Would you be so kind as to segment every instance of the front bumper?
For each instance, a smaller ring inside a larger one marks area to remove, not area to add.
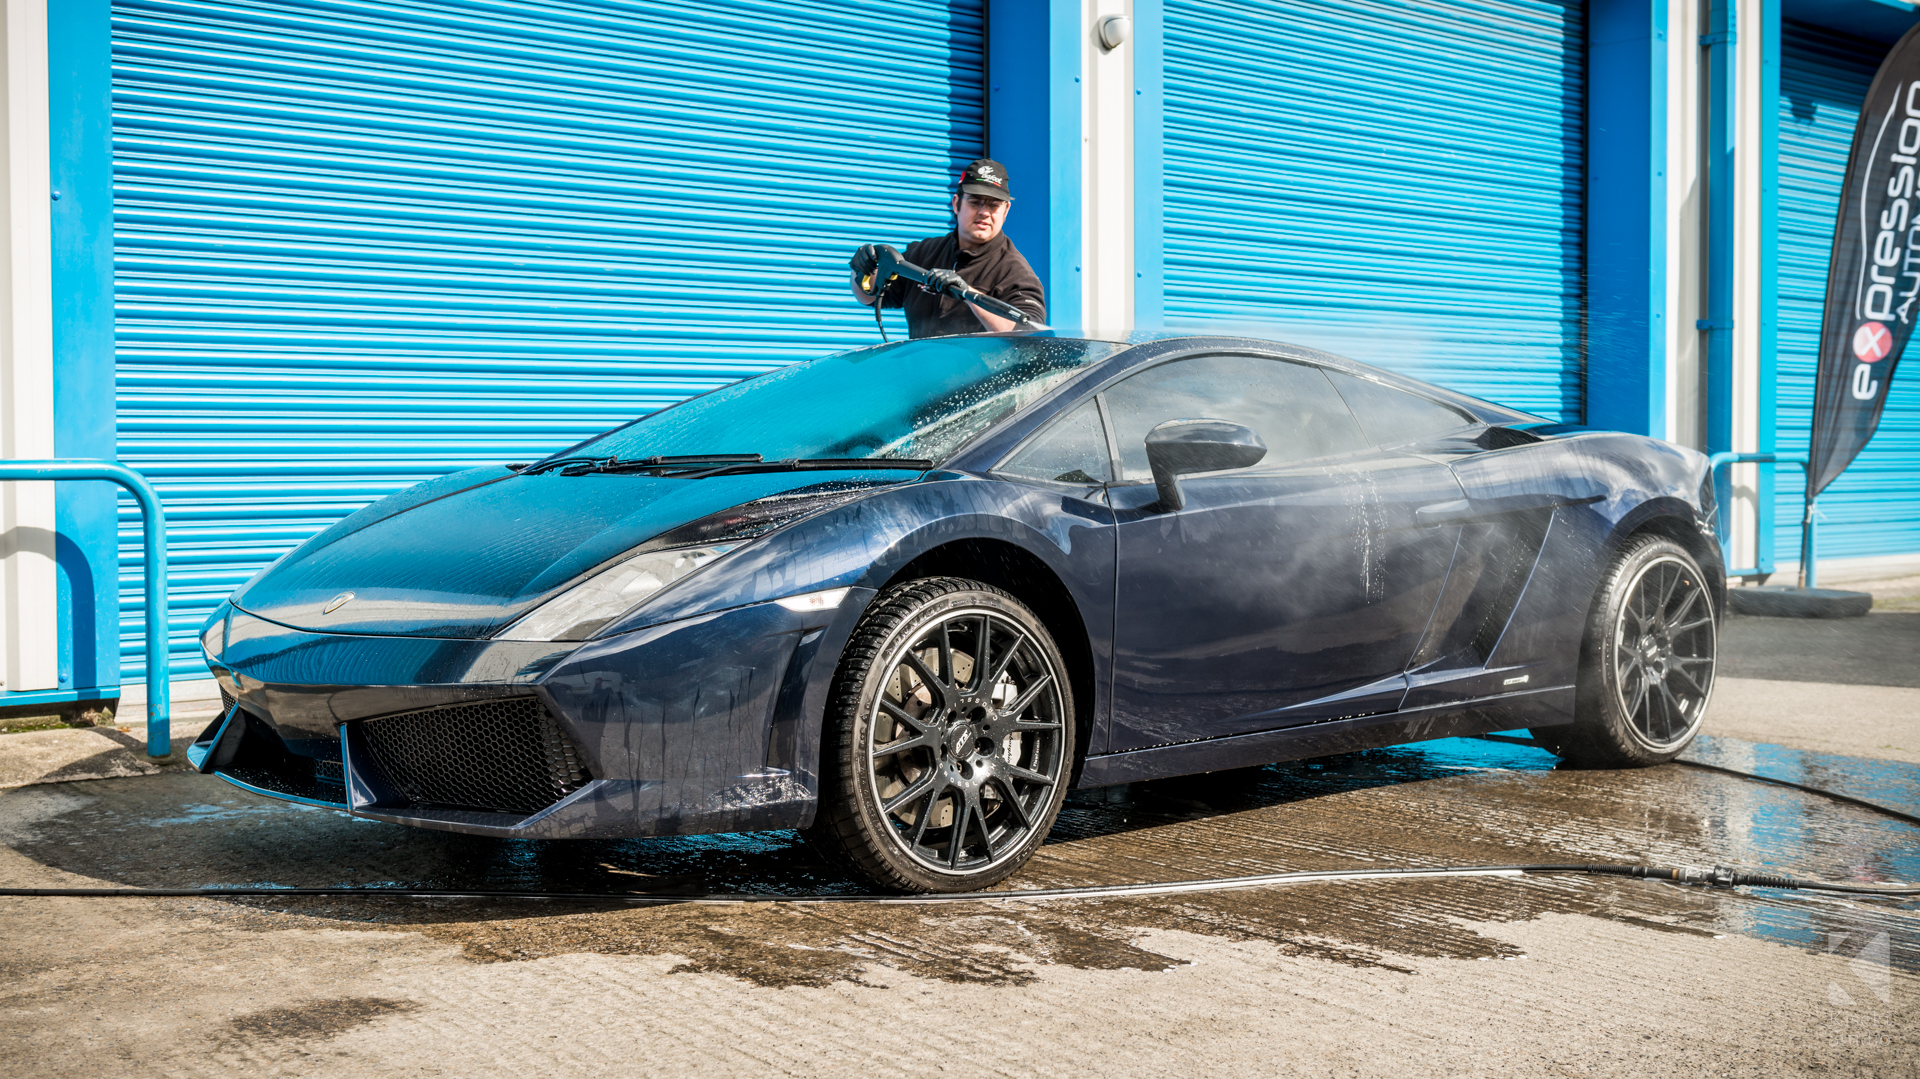
[[[835,612],[797,613],[773,603],[759,603],[581,644],[359,636],[298,631],[229,607],[208,654],[229,706],[188,752],[199,769],[260,794],[343,810],[372,819],[461,832],[519,838],[608,838],[795,828],[810,824],[816,802],[819,722],[833,663],[872,590],[855,589]]]

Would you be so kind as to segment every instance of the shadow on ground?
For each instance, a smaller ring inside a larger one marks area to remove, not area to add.
[[[1602,878],[1537,877],[1339,883],[1123,900],[1017,901],[929,909],[869,905],[636,908],[583,902],[361,899],[149,900],[176,919],[217,919],[245,928],[407,928],[457,945],[476,961],[518,960],[574,952],[684,956],[680,969],[720,971],[770,986],[858,981],[871,963],[954,981],[1025,982],[1040,964],[1159,970],[1176,962],[1134,945],[1142,927],[1269,941],[1292,953],[1401,971],[1401,957],[1517,958],[1517,949],[1472,927],[1563,911],[1686,934],[1745,933],[1821,951],[1832,933],[1891,933],[1894,964],[1920,970],[1910,902],[1826,899],[1802,893],[1732,893]],[[1537,748],[1473,740],[1447,740],[1258,769],[1074,792],[1048,841],[1011,889],[1175,880],[1297,870],[1536,862],[1723,863],[1830,880],[1920,879],[1920,830],[1854,806],[1678,765],[1628,772],[1567,771]],[[0,794],[0,828],[13,852],[0,875],[11,885],[195,886],[216,884],[349,885],[587,892],[853,894],[865,888],[818,857],[793,832],[617,841],[510,841],[404,828],[252,796],[206,776],[173,775],[25,788]],[[1898,779],[1920,790],[1920,768]]]
[[[1776,618],[1735,616],[1728,619],[1721,635],[1718,675],[1724,677],[1920,688],[1920,612],[1877,610],[1863,617],[1839,619]]]

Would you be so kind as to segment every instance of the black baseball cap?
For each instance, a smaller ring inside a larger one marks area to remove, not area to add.
[[[998,162],[990,159],[977,159],[966,166],[957,182],[959,192],[1012,201],[1005,167]]]

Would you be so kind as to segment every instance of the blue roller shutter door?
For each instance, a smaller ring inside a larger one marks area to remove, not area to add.
[[[654,408],[790,361],[878,340],[869,315],[845,296],[845,254],[860,241],[907,241],[950,227],[943,194],[962,162],[980,154],[982,45],[980,0],[826,0],[781,4],[494,0],[121,0],[114,5],[114,114],[120,456],[155,480],[167,504],[173,553],[171,620],[176,678],[203,676],[193,632],[225,594],[283,551],[359,506],[408,484],[474,464],[526,460]],[[122,511],[123,674],[141,677],[139,521],[129,503]]]
[[[1776,448],[1787,453],[1807,451],[1825,288],[1839,198],[1854,130],[1870,81],[1887,51],[1886,46],[1789,21],[1783,26],[1779,134]],[[1920,552],[1920,382],[1920,362],[1911,345],[1888,395],[1878,433],[1853,463],[1820,498],[1819,558],[1869,557]],[[1798,563],[1803,478],[1797,469],[1782,468],[1776,481],[1775,558],[1780,564]]]
[[[1169,0],[1166,6],[1165,289],[1167,322],[1180,327],[1237,327],[1317,346],[1554,418],[1579,421],[1583,397],[1584,12],[1579,2],[1464,0],[1406,3],[1359,0]]]

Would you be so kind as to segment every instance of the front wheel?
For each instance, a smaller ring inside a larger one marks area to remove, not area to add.
[[[1045,837],[1061,805],[1074,754],[1074,716],[1061,655],[1040,619],[1014,598],[986,584],[954,578],[930,578],[907,583],[879,595],[854,632],[836,676],[826,715],[820,812],[808,838],[883,888],[921,892],[957,892],[981,889],[1017,871]]]
[[[1591,614],[1583,643],[1574,725],[1535,731],[1539,740],[1576,767],[1612,768],[1649,766],[1671,760],[1687,747],[1701,728],[1713,684],[1717,655],[1717,624],[1710,591],[1698,564],[1682,546],[1663,537],[1647,536],[1630,542],[1609,567]]]

